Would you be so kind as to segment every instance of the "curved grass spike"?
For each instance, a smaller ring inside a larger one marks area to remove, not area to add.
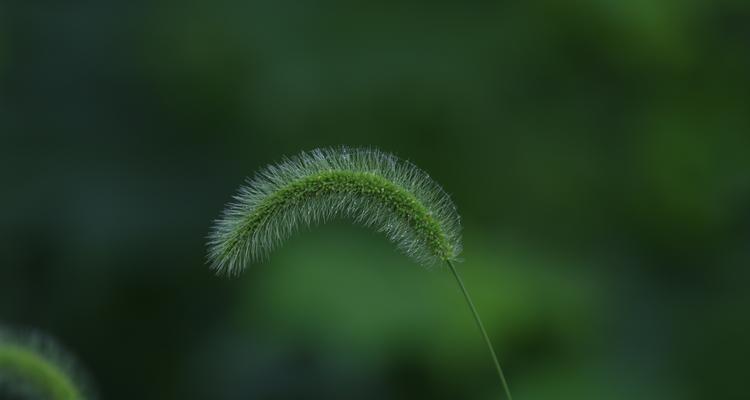
[[[412,164],[375,149],[352,149],[343,147],[331,149],[319,149],[301,154],[265,168],[243,186],[216,222],[209,236],[208,258],[212,268],[218,275],[238,275],[248,264],[267,258],[268,254],[301,227],[306,227],[340,217],[348,217],[359,223],[385,233],[401,250],[421,264],[429,267],[439,263],[447,264],[457,281],[488,347],[507,397],[512,400],[504,375],[478,313],[454,265],[461,251],[460,218],[448,194],[424,172]]]
[[[95,397],[85,374],[71,355],[64,350],[56,341],[49,337],[34,331],[23,334],[0,329],[0,398],[19,396],[30,399],[59,400],[93,400]]]

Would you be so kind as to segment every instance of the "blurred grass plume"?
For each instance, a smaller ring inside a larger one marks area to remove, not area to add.
[[[26,399],[53,400],[92,400],[96,399],[90,380],[73,356],[68,352],[54,339],[37,331],[20,332],[6,328],[0,328],[0,398],[19,396]]]

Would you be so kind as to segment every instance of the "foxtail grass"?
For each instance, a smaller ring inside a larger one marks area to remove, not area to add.
[[[440,264],[447,265],[457,282],[488,348],[507,398],[512,399],[506,380],[492,345],[476,309],[456,267],[462,247],[460,217],[450,196],[426,173],[411,163],[375,149],[356,149],[342,147],[315,150],[284,159],[279,163],[265,167],[242,186],[215,223],[208,240],[208,259],[212,269],[219,275],[238,275],[250,264],[267,259],[270,253],[301,228],[325,222],[337,218],[346,218],[384,233],[397,247],[420,264],[429,267]]]

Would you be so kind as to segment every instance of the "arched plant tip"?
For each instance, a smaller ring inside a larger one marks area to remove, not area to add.
[[[53,400],[95,400],[96,396],[88,376],[80,366],[76,359],[55,340],[49,336],[34,330],[25,331],[0,327],[0,398],[19,396],[26,399]]]
[[[366,149],[341,147],[321,149],[305,152],[264,168],[242,186],[215,223],[208,239],[208,260],[215,274],[233,276],[240,274],[249,264],[263,260],[286,239],[301,228],[343,217],[382,232],[401,250],[420,264],[429,267],[443,263],[447,264],[457,281],[488,347],[506,395],[511,400],[509,389],[487,333],[455,266],[461,251],[461,223],[456,208],[449,196],[430,176],[409,162],[375,149]]]

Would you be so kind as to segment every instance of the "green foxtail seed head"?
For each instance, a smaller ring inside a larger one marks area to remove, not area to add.
[[[456,261],[461,250],[460,235],[460,219],[448,194],[424,172],[409,162],[375,149],[354,149],[338,148],[318,149],[285,159],[260,171],[242,187],[215,224],[209,238],[208,257],[212,267],[218,274],[237,275],[250,263],[262,260],[274,249],[301,227],[306,227],[340,217],[348,217],[361,224],[372,227],[386,234],[400,249],[423,265],[429,266],[441,261]]]
[[[34,331],[22,334],[4,329],[0,329],[0,398],[17,398],[47,400],[92,400],[96,398],[87,376],[78,365],[74,358],[51,338]]]

